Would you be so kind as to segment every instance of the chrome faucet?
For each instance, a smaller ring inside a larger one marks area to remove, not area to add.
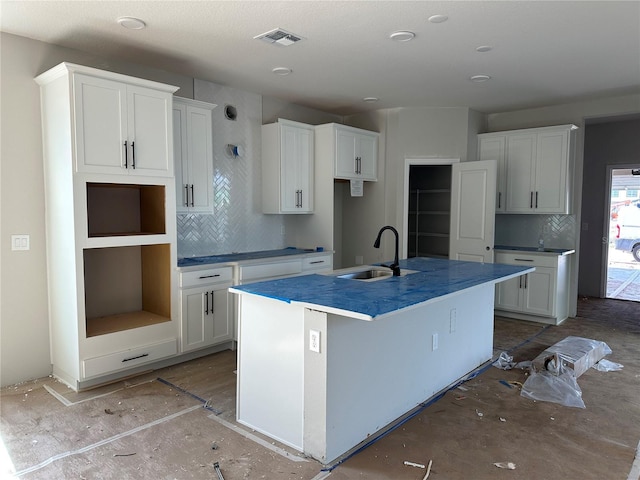
[[[398,257],[399,255],[399,235],[397,231],[394,227],[390,226],[383,226],[380,230],[374,243],[374,248],[380,248],[380,242],[382,233],[386,230],[390,230],[394,233],[395,237],[395,256],[393,264],[389,265],[382,265],[382,266],[389,268],[393,271],[393,276],[400,276],[401,274]]]

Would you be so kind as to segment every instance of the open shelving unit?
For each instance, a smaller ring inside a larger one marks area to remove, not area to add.
[[[41,91],[47,244],[48,296],[53,374],[76,390],[124,376],[155,361],[176,355],[179,330],[179,303],[177,297],[175,198],[175,183],[173,165],[172,95],[176,87],[74,64],[62,63],[37,77]]]
[[[449,250],[450,217],[451,203],[451,165],[420,165],[411,167],[409,182],[409,200],[408,223],[409,232],[408,241],[408,257],[427,257],[448,258]]]

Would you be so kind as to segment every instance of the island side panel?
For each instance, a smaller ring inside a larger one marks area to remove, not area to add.
[[[327,322],[326,373],[326,446],[322,459],[305,448],[305,452],[328,464],[345,453],[374,433],[400,417],[491,358],[493,347],[493,307],[494,285],[488,284],[469,289],[426,306],[400,312],[388,318],[367,322],[329,314]],[[322,374],[305,370],[305,379]],[[304,415],[309,418],[317,414],[310,412],[307,404]],[[434,351],[434,335],[437,335],[437,347]]]
[[[320,338],[320,352],[312,351],[309,344],[304,345],[305,380],[304,385],[304,452],[325,464],[327,435],[326,429],[327,425],[326,417],[327,399],[327,321],[329,314],[311,309],[305,309],[304,318],[304,341],[309,342],[311,331],[319,332]]]
[[[303,447],[304,357],[303,353],[304,308],[277,300],[245,293],[239,295],[239,332],[237,398],[237,422],[250,427],[302,452]]]

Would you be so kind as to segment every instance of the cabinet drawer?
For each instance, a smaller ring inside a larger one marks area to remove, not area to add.
[[[303,271],[320,270],[331,270],[332,266],[331,255],[322,255],[320,256],[316,256],[304,258],[302,261],[302,267]]]
[[[94,358],[87,359],[83,361],[84,379],[89,378],[137,366],[177,354],[177,348],[176,339],[172,339],[161,343],[144,346]]]
[[[497,263],[515,265],[548,267],[557,268],[558,261],[558,257],[553,255],[536,254],[532,253],[514,252],[505,253],[501,252],[496,252],[495,257],[495,262]]]
[[[240,269],[239,279],[242,284],[250,281],[256,281],[278,277],[298,274],[302,272],[302,265],[300,259],[297,260],[284,262],[264,264],[241,266]]]
[[[180,286],[181,288],[220,283],[228,283],[232,281],[232,267],[219,267],[217,268],[212,268],[186,272],[182,272],[180,275]]]

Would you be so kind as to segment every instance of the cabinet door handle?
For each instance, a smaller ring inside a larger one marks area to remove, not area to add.
[[[498,208],[501,208],[501,192],[498,192]]]
[[[537,210],[538,206],[538,193],[540,192],[536,191],[535,194],[535,207]]]
[[[136,168],[135,161],[135,142],[132,142],[131,146],[132,148],[132,168],[134,169]]]
[[[204,279],[211,278],[220,277],[220,274],[214,274],[210,275],[200,276],[199,279]]]
[[[531,262],[535,261],[532,259],[518,258],[514,258],[515,261]]]
[[[299,205],[301,209],[303,206],[303,190],[300,190],[300,205]]]
[[[211,301],[210,312],[212,316],[214,313],[214,291],[211,291],[210,293],[211,297]]]
[[[188,207],[189,205],[189,193],[188,186],[189,185],[185,184],[185,201],[184,206]]]
[[[194,186],[195,185],[191,184],[191,205],[193,208],[194,204]]]
[[[530,195],[530,208],[533,208],[533,193],[531,190]]]
[[[209,311],[209,304],[208,297],[209,293],[208,292],[204,292],[205,294],[205,315],[208,315]]]
[[[524,278],[524,288],[527,289],[528,287],[528,275],[525,275]]]
[[[124,145],[125,161],[125,165],[124,163],[125,168],[128,168],[128,153],[127,142],[125,139]]]
[[[522,287],[522,276],[517,277],[519,278],[519,289],[523,288]]]
[[[146,357],[150,356],[149,355],[148,353],[146,353],[132,357],[126,358],[122,360],[122,363],[138,359]]]

